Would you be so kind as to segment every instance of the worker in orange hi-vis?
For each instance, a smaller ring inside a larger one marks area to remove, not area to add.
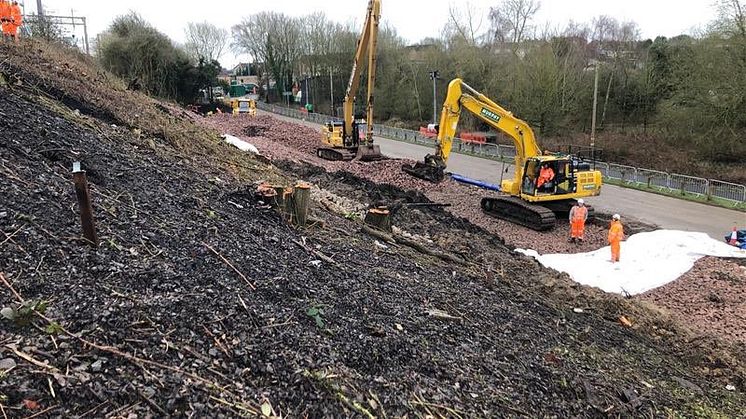
[[[0,21],[2,22],[3,40],[6,36],[6,26],[9,32],[11,24],[11,4],[6,0],[0,0]]]
[[[571,226],[571,236],[569,241],[578,243],[582,243],[584,236],[585,222],[587,221],[588,213],[588,209],[584,204],[584,199],[579,199],[576,204],[571,209],[569,215],[569,219]]]
[[[23,21],[23,16],[20,5],[17,1],[13,1],[11,8],[11,37],[17,42],[19,41],[18,32],[19,34],[19,29],[22,25]]]
[[[611,247],[611,261],[612,263],[620,261],[620,242],[624,239],[624,234],[623,227],[620,221],[620,214],[614,214],[612,220],[608,235],[608,240]]]
[[[537,179],[537,188],[542,188],[542,186],[553,180],[555,176],[554,170],[545,163],[540,170],[539,176]]]

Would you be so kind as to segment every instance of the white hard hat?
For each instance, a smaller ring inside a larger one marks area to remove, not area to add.
[[[582,199],[578,199],[577,203],[581,205],[585,204],[584,203],[584,200]]]
[[[618,214],[614,214],[612,218],[615,220],[620,220],[620,215]]]

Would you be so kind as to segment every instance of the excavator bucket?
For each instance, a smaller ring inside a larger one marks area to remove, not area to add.
[[[376,145],[359,145],[355,160],[366,162],[382,160],[384,158],[380,150],[380,146]]]
[[[402,170],[406,173],[417,178],[425,180],[434,183],[440,183],[445,177],[445,173],[444,168],[421,162],[417,162],[413,165],[403,165]]]

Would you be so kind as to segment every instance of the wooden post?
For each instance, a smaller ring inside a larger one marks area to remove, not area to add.
[[[79,204],[81,222],[84,236],[92,247],[98,248],[99,244],[95,228],[95,224],[86,173],[80,166],[80,162],[73,163],[73,177],[77,199]]]
[[[295,187],[292,196],[292,206],[290,204],[292,220],[295,225],[299,227],[305,227],[308,219],[308,210],[310,199],[311,185],[304,182],[299,182]]]
[[[392,230],[391,222],[390,217],[390,211],[385,207],[378,207],[369,209],[365,217],[365,223],[382,231],[391,232]]]

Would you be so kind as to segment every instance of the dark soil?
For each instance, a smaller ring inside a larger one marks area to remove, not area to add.
[[[567,279],[515,253],[485,231],[440,209],[400,209],[394,220],[403,229],[430,235],[434,246],[468,257],[468,266],[454,266],[406,247],[382,247],[360,231],[358,222],[314,208],[326,227],[297,230],[286,225],[275,212],[253,199],[253,181],[291,182],[298,172],[281,173],[213,140],[217,135],[195,136],[190,150],[181,141],[158,143],[134,130],[112,127],[109,121],[77,116],[67,107],[42,101],[28,88],[0,88],[0,232],[0,270],[25,300],[50,302],[45,315],[54,325],[36,317],[26,327],[0,319],[1,404],[8,417],[22,417],[42,412],[47,416],[229,417],[258,415],[263,405],[282,417],[422,416],[447,417],[592,417],[739,415],[746,399],[739,365],[687,346],[675,337],[661,338],[617,324],[612,300],[605,306],[587,296],[563,300],[545,290]],[[420,194],[321,171],[302,173],[335,191],[363,201],[423,202]],[[72,161],[82,161],[89,176],[101,247],[94,251],[81,238],[70,172]],[[12,292],[3,285],[0,307],[18,305]],[[180,125],[196,133],[188,117],[176,115]],[[572,306],[586,300],[584,313],[573,313]],[[321,261],[315,251],[334,259],[335,263]],[[725,391],[725,384],[737,385],[737,391]]]

